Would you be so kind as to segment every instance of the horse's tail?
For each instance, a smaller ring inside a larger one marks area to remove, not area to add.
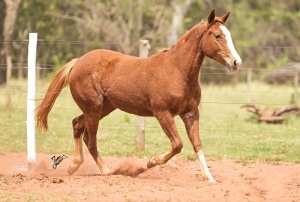
[[[44,130],[48,130],[48,115],[54,104],[56,100],[63,88],[69,84],[69,75],[73,67],[77,60],[78,59],[73,59],[57,71],[51,80],[50,84],[48,88],[44,98],[37,108],[36,107],[37,114],[36,112],[37,128],[39,131]]]

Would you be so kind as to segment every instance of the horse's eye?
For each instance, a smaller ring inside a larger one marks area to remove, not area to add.
[[[219,34],[214,34],[215,38],[217,39],[221,39],[221,35]]]

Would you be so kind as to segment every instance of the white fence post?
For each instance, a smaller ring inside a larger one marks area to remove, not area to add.
[[[136,141],[136,149],[139,151],[144,151],[145,147],[145,118],[140,116],[137,116],[137,125],[136,130],[137,128]],[[149,51],[151,47],[149,43],[149,40],[140,40],[139,43],[139,57],[144,57],[142,58],[148,57]]]
[[[28,170],[30,170],[35,166],[36,162],[36,155],[35,134],[35,105],[36,83],[36,60],[37,38],[37,33],[30,33],[29,35],[28,56],[28,83],[27,104],[27,122],[26,120],[27,128],[27,150],[28,166]]]

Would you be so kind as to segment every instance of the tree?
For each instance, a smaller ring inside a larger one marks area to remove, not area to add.
[[[137,55],[138,42],[140,38],[147,38],[155,41],[159,37],[163,34],[165,34],[165,29],[167,26],[170,13],[163,3],[157,3],[161,1],[144,1],[138,0],[116,1],[106,0],[102,1],[94,0],[88,0],[82,5],[70,5],[71,9],[76,12],[61,14],[53,14],[54,16],[72,20],[76,22],[81,39],[98,42],[100,43],[97,45],[101,47],[101,42],[108,42],[108,48],[124,53]]]
[[[47,72],[52,71],[53,67],[57,68],[72,58],[77,57],[95,48],[105,48],[133,55],[138,55],[138,42],[140,38],[149,39],[152,47],[150,55],[158,50],[169,46],[187,30],[191,28],[202,19],[206,20],[207,15],[214,8],[219,16],[231,10],[230,18],[226,23],[233,37],[236,48],[244,61],[244,67],[263,68],[274,68],[286,63],[300,60],[299,47],[300,28],[297,24],[300,14],[300,0],[283,1],[279,0],[269,1],[253,0],[249,1],[231,0],[155,0],[148,1],[140,0],[75,0],[69,1],[54,0],[48,1],[40,0],[21,1],[16,24],[17,29],[14,33],[14,42],[11,48],[13,63],[22,63],[26,60],[27,42],[19,42],[26,40],[29,32],[37,32],[39,37],[37,57],[37,65],[47,69]],[[0,1],[0,16],[3,20],[5,15],[4,1]],[[222,76],[214,73],[214,77],[208,76],[204,79],[217,81]],[[206,59],[203,66],[219,66],[214,62]],[[6,71],[6,56],[0,55],[1,65],[5,64]],[[0,21],[0,32],[3,33],[1,24],[5,21]],[[7,75],[0,72],[0,77]],[[1,51],[4,43],[0,43]],[[203,72],[208,68],[202,68]]]
[[[14,27],[17,15],[18,8],[21,1],[22,0],[5,0],[5,5],[6,7],[5,12],[5,16],[3,26],[3,46],[1,47],[0,54],[0,64],[6,64],[6,70],[2,71],[0,75],[0,84],[1,84],[5,83],[5,79],[9,81],[12,73],[11,74],[12,68],[12,61],[11,44],[11,40],[13,35]],[[6,74],[6,79],[5,77]]]
[[[169,0],[171,1],[168,1],[169,5],[172,7],[173,11],[172,23],[170,27],[170,33],[167,40],[167,46],[169,47],[173,45],[179,38],[179,34],[181,34],[183,29],[183,25],[185,16],[189,8],[194,1],[195,0],[185,0],[185,2],[181,4],[173,0]]]
[[[38,33],[37,60],[38,73],[37,76],[45,77],[48,72],[52,72],[55,67],[59,67],[69,60],[82,54],[82,43],[74,43],[72,42],[81,40],[78,33],[76,23],[72,20],[63,19],[55,16],[55,14],[68,13],[72,13],[73,11],[69,4],[81,4],[85,3],[81,0],[64,1],[58,0],[44,1],[46,0],[35,0],[33,1],[22,1],[19,8],[18,17],[16,24],[17,29],[15,30],[14,37],[17,40],[13,42],[14,61],[19,67],[18,75],[13,75],[19,77],[26,76],[26,72],[24,68],[21,67],[26,67],[27,55],[27,45],[28,35],[30,32],[34,32]]]

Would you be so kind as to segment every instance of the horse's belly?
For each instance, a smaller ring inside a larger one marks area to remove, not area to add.
[[[129,113],[141,116],[153,116],[153,114],[150,108],[150,104],[147,100],[146,96],[142,95],[141,93],[124,91],[118,92],[119,91],[115,91],[113,92],[107,92],[105,93],[105,97],[117,108],[128,113]]]
[[[111,101],[113,105],[121,110],[131,114],[134,114],[140,116],[153,116],[153,113],[144,105],[143,107],[141,104],[129,102],[123,101],[117,101],[113,100],[115,101]]]

